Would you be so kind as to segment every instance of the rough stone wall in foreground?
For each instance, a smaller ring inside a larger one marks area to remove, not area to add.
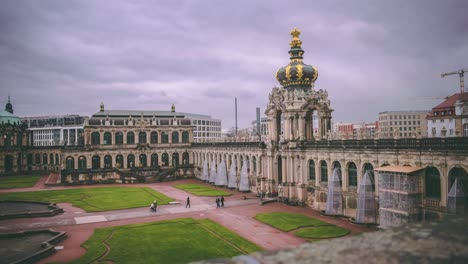
[[[441,222],[408,225],[403,227],[342,238],[313,243],[306,243],[297,248],[272,252],[259,252],[246,256],[240,256],[229,259],[220,259],[197,262],[208,264],[221,263],[225,264],[294,263],[358,263],[362,264],[371,263],[428,263],[432,264],[441,263],[468,263],[468,216],[453,216],[445,219]]]

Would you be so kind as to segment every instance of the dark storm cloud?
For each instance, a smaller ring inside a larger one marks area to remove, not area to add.
[[[226,128],[233,125],[233,99],[238,96],[240,124],[245,127],[255,116],[255,107],[259,106],[264,110],[271,87],[278,85],[274,77],[275,70],[288,64],[289,32],[295,25],[303,31],[301,37],[305,51],[305,62],[318,67],[319,75],[315,89],[328,89],[336,121],[376,120],[378,112],[388,110],[429,109],[439,101],[407,100],[416,96],[445,96],[458,91],[458,79],[455,75],[441,80],[440,73],[468,67],[467,1],[454,1],[192,1],[4,1],[0,10],[0,75],[1,103],[9,92],[12,96],[16,112],[21,115],[76,113],[90,115],[97,111],[102,100],[108,109],[155,109],[168,110],[173,102],[179,111],[207,114],[222,119]]]

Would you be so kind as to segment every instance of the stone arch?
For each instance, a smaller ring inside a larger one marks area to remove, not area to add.
[[[157,153],[153,153],[151,156],[151,166],[154,167],[158,166],[158,155]]]
[[[439,170],[435,167],[431,166],[427,166],[425,170],[425,196],[428,198],[440,200],[441,198],[441,189],[440,174]]]
[[[188,152],[184,152],[182,155],[182,164],[184,165],[188,165],[189,163],[189,154]]]
[[[101,159],[99,155],[93,155],[92,158],[92,169],[100,169],[101,165]]]
[[[135,156],[134,154],[130,154],[128,155],[127,156],[127,168],[131,168],[135,167]]]
[[[321,160],[320,163],[320,181],[323,182],[328,182],[328,165],[326,161],[325,160]]]
[[[346,167],[347,171],[348,182],[348,186],[357,187],[358,183],[358,175],[357,166],[353,161],[349,161]]]
[[[48,163],[48,155],[45,153],[43,153],[42,161],[44,165],[47,165]]]
[[[143,153],[139,155],[139,159],[140,167],[147,167],[147,155]]]
[[[100,143],[100,133],[95,131],[96,132],[92,132],[91,135],[91,144],[94,145],[99,145]]]
[[[66,159],[66,169],[71,170],[71,169],[75,169],[75,161],[73,157],[72,156],[68,156]]]
[[[110,155],[106,155],[104,158],[104,168],[110,169],[111,167],[112,169],[112,156]]]
[[[41,164],[41,157],[39,153],[36,153],[35,156],[35,160],[34,160],[37,165]]]
[[[49,164],[52,165],[54,164],[54,157],[53,153],[50,153],[49,156]]]
[[[55,164],[58,164],[56,165],[60,164],[60,161],[59,154],[56,153],[55,156]]]
[[[104,145],[111,145],[112,143],[112,136],[111,132],[105,132],[104,135]]]
[[[78,159],[78,169],[87,169],[87,159],[86,157],[82,155],[83,156],[79,156]]]
[[[315,161],[313,159],[309,159],[308,162],[308,171],[309,169],[308,180],[310,181],[314,181],[316,180],[316,176]]]
[[[161,159],[162,158],[161,162],[162,160],[162,165],[165,166],[169,166],[169,156],[165,151],[162,155]]]
[[[172,166],[177,167],[175,166],[179,166],[179,154],[176,152],[175,151],[172,155]]]

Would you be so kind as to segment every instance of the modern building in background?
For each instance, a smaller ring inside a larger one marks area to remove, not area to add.
[[[261,117],[260,120],[260,130],[257,129],[257,121],[255,120],[251,122],[251,127],[253,135],[253,136],[257,136],[260,134],[263,138],[263,136],[268,136],[268,119],[265,117]],[[261,133],[257,132],[260,131],[260,132]]]
[[[332,139],[369,139],[375,137],[375,133],[378,129],[378,122],[370,123],[360,122],[362,123],[343,123],[337,122],[339,123],[333,123],[332,128]]]
[[[89,117],[77,115],[70,115],[45,116],[31,117],[25,117],[21,119],[27,126],[29,132],[29,143],[33,146],[55,146],[66,145],[70,146],[79,144],[79,138],[82,138],[83,132],[83,127],[85,120]]]
[[[187,113],[178,113],[184,115],[184,117],[191,120],[191,123],[194,128],[193,133],[193,138],[195,142],[200,141],[206,141],[219,139],[222,137],[221,133],[221,129],[222,123],[220,119],[215,119],[208,115],[204,115]]]
[[[433,108],[427,117],[428,137],[450,137],[461,136],[468,137],[468,93],[457,93],[447,98],[445,101]]]
[[[418,136],[423,137],[427,137],[427,131],[426,118],[430,111],[413,111],[390,111],[380,112],[379,115],[378,125],[379,129],[379,138],[393,138],[397,137],[402,138],[409,138]]]

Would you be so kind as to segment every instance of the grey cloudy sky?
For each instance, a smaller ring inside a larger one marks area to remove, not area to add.
[[[224,129],[234,125],[234,97],[238,97],[240,127],[246,126],[254,118],[257,105],[264,111],[271,87],[279,85],[274,76],[277,69],[288,64],[289,32],[294,27],[301,28],[305,63],[317,66],[319,74],[315,89],[327,89],[334,109],[333,120],[338,121],[371,121],[377,119],[378,112],[390,110],[430,109],[441,100],[409,100],[421,96],[445,96],[459,91],[459,76],[440,78],[440,73],[468,67],[468,0],[418,1],[251,1],[47,1],[6,0],[0,4],[0,102],[4,105],[7,95],[11,94],[16,114],[22,116],[77,113],[89,116],[98,111],[100,102],[104,102],[107,109],[168,110],[174,102],[178,111],[206,114],[222,119]]]

